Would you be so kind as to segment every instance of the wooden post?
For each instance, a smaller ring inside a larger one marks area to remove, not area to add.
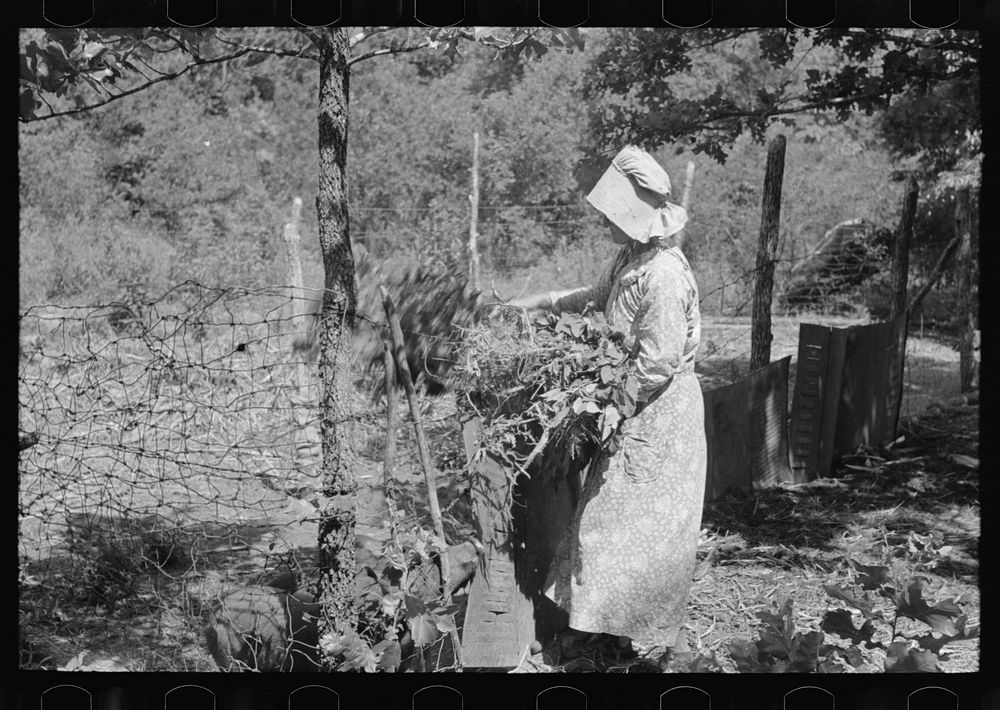
[[[311,410],[317,398],[313,398],[311,369],[299,358],[295,358],[294,373],[295,395],[292,399],[294,406],[293,416],[297,426],[293,435],[294,447],[293,460],[296,470],[313,475],[320,465],[321,454],[317,454],[319,433],[310,421]],[[293,202],[291,220],[284,225],[283,236],[286,247],[287,265],[286,281],[290,289],[290,301],[286,313],[286,330],[294,338],[304,338],[308,323],[301,257],[299,248],[301,241],[300,232],[301,214],[303,203],[300,197],[294,197]]]
[[[764,367],[770,362],[771,344],[773,337],[771,330],[771,314],[774,266],[779,234],[781,197],[786,140],[783,135],[778,135],[771,142],[768,149],[762,204],[762,217],[756,267],[752,322],[750,372]]]
[[[469,236],[470,280],[470,286],[476,292],[480,291],[480,261],[478,247],[478,233],[477,229],[478,221],[479,191],[479,134],[476,130],[473,134],[473,159],[471,172],[472,182],[472,190],[469,198],[471,210]]]
[[[978,388],[979,372],[978,344],[979,338],[977,311],[978,307],[977,270],[973,242],[971,193],[969,188],[964,188],[958,193],[955,218],[956,231],[959,242],[957,257],[958,274],[960,328],[959,344],[961,392],[967,392]]]
[[[398,533],[397,494],[394,477],[396,449],[396,437],[398,426],[398,396],[396,372],[392,352],[388,344],[383,343],[383,354],[385,371],[386,405],[387,410],[383,468],[383,487],[389,515],[389,525],[392,542],[397,551],[401,551]]]
[[[301,239],[299,228],[301,219],[302,199],[296,196],[293,201],[292,216],[291,221],[284,226],[283,237],[286,246],[287,262],[287,273],[286,282],[291,288],[291,299],[288,311],[288,331],[297,332],[304,327],[304,319],[302,315],[304,311],[303,276],[301,259],[299,248]]]
[[[911,238],[918,197],[918,186],[915,178],[911,175],[907,178],[900,220],[895,236],[892,266],[892,279],[894,296],[891,316],[895,318],[907,311],[907,299],[909,252]]]
[[[687,164],[680,206],[687,212],[690,202],[690,196],[693,183],[695,169],[695,165],[693,161],[689,161]],[[682,246],[686,230],[682,229],[675,237],[678,246]]]

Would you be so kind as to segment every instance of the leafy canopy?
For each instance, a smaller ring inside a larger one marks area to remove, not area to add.
[[[897,154],[912,155],[926,151],[924,163],[939,170],[961,159],[958,149],[979,127],[978,100],[978,34],[954,30],[926,30],[827,28],[817,30],[780,28],[750,29],[717,28],[680,32],[631,28],[611,30],[609,39],[598,57],[585,91],[589,99],[602,99],[590,118],[598,138],[592,150],[607,153],[630,141],[651,148],[670,143],[684,143],[723,162],[734,141],[746,131],[759,141],[771,125],[797,114],[827,112],[844,121],[856,112],[883,115],[882,132]],[[936,120],[929,126],[911,111],[916,106],[935,110]],[[693,87],[684,80],[694,69],[711,80]],[[742,48],[750,41],[756,44],[756,57],[748,61]],[[932,132],[937,144],[929,150],[922,139]]]
[[[178,28],[98,29],[70,29],[26,30],[22,32],[19,84],[20,120],[26,122],[73,114],[101,106],[183,74],[196,66],[242,60],[253,66],[268,55],[319,60],[322,32],[306,28],[279,36],[265,29],[186,29]],[[515,60],[543,55],[551,47],[569,50],[582,49],[584,43],[578,30],[554,28],[431,28],[424,30],[366,27],[350,31],[351,64],[373,57],[436,48],[446,56],[457,56],[461,42],[470,41],[492,48],[500,55]]]

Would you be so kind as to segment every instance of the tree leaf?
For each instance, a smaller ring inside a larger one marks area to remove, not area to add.
[[[381,642],[378,646],[386,645],[379,649],[380,654],[378,659],[377,668],[387,672],[396,672],[401,663],[401,647],[397,640],[394,639]]]
[[[792,643],[792,651],[790,658],[795,669],[804,672],[815,672],[819,659],[819,651],[824,641],[824,634],[820,631],[811,631],[805,633],[797,632]]]
[[[905,641],[891,643],[887,651],[885,662],[885,672],[941,672],[938,658],[934,652],[911,647],[909,642]]]
[[[821,627],[823,631],[834,634],[851,641],[856,644],[865,643],[870,643],[875,631],[874,627],[870,620],[866,619],[860,630],[855,627],[849,610],[844,609],[827,610],[821,623]]]
[[[864,590],[874,590],[879,588],[890,581],[889,570],[886,566],[870,566],[864,565],[853,559],[849,561],[856,571],[855,580]]]
[[[866,599],[855,596],[852,592],[834,585],[824,585],[824,589],[830,596],[843,601],[852,607],[859,610],[867,619],[872,618],[883,618],[881,612],[875,611],[872,603]]]
[[[608,405],[601,414],[599,421],[599,426],[601,433],[601,440],[606,441],[610,439],[616,431],[622,419],[621,415],[614,406]]]
[[[587,413],[595,414],[600,412],[600,407],[594,400],[582,398],[580,398],[573,402],[573,409],[574,413],[579,414],[586,412]]]
[[[743,672],[767,672],[767,668],[766,664],[761,663],[758,656],[758,650],[756,645],[743,639],[735,639],[729,643],[729,650],[730,656],[737,666],[738,671]]]

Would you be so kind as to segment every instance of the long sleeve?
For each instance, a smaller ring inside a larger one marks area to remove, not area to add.
[[[598,311],[604,310],[611,291],[614,267],[616,264],[612,263],[605,269],[597,283],[565,291],[552,291],[549,295],[551,309],[554,313],[571,312],[582,312],[588,303],[593,302]]]
[[[637,317],[632,326],[636,337],[634,346],[640,387],[640,399],[645,399],[668,382],[685,362],[686,348],[689,341],[688,304],[692,296],[692,290],[687,280],[679,270],[668,263],[662,262],[644,274],[643,293]]]

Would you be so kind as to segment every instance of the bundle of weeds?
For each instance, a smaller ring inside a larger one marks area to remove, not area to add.
[[[520,475],[550,480],[577,474],[602,450],[612,452],[620,445],[623,422],[637,412],[638,383],[634,362],[624,346],[622,334],[610,328],[600,316],[583,314],[541,315],[531,321],[523,311],[506,310],[498,317],[467,329],[452,380],[466,415],[478,417],[483,426],[474,462],[488,457],[501,464],[508,473],[509,493]]]
[[[383,342],[390,342],[379,286],[384,286],[394,302],[404,336],[404,343],[408,364],[416,384],[421,382],[428,393],[437,394],[444,390],[455,356],[455,344],[460,329],[474,323],[478,293],[470,289],[464,266],[426,262],[376,262],[365,254],[358,262],[358,312],[370,327],[362,327],[357,335],[355,353],[362,368],[365,387],[375,398],[384,392],[384,377]]]

